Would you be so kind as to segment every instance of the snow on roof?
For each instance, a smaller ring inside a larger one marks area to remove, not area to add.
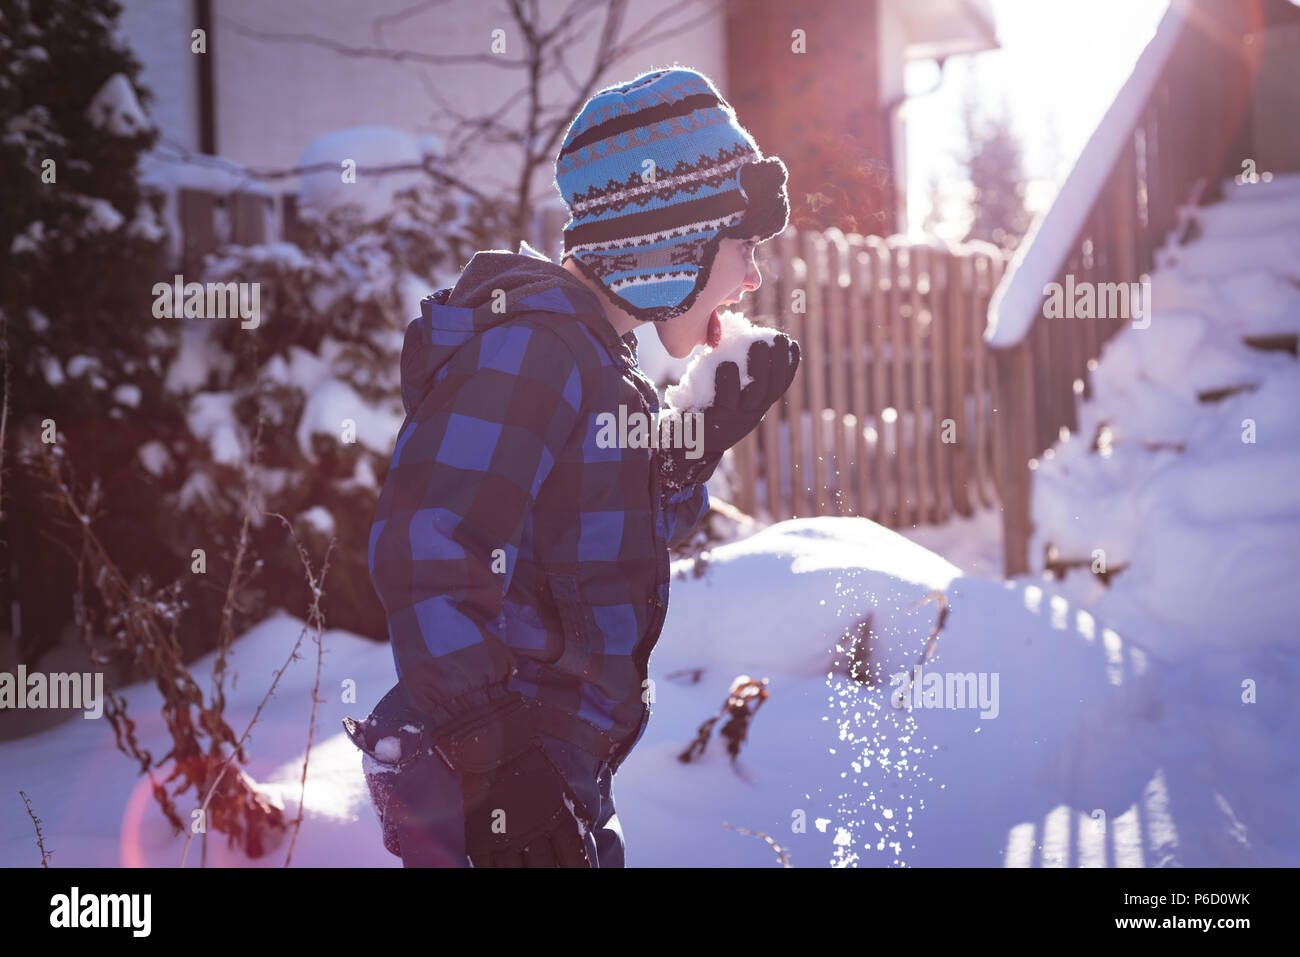
[[[179,155],[162,150],[156,149],[142,155],[139,162],[139,175],[142,182],[166,191],[185,188],[223,194],[239,191],[269,196],[274,192],[269,186],[253,178],[250,172],[231,160],[202,154]]]

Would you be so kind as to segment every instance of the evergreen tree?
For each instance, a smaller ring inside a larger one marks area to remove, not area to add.
[[[141,466],[138,454],[144,444],[184,426],[163,393],[160,376],[174,348],[174,331],[152,318],[150,305],[162,232],[136,178],[137,159],[157,138],[140,106],[151,98],[136,82],[142,68],[114,31],[121,7],[113,0],[0,0],[0,177],[7,191],[0,209],[0,310],[7,341],[9,416],[5,440],[1,539],[9,546],[0,560],[0,620],[20,622],[19,657],[29,661],[55,641],[73,613],[74,561],[56,545],[72,546],[76,536],[59,534],[57,506],[42,494],[46,479],[35,454],[54,438],[78,484],[98,480],[103,493],[95,527],[130,575],[174,576],[174,562],[159,546],[153,505],[159,492],[157,477]]]
[[[972,83],[963,106],[963,117],[968,147],[963,158],[973,190],[972,221],[966,240],[985,240],[1009,251],[1014,249],[1029,228],[1031,217],[1025,206],[1025,182],[1022,146],[1011,126],[1006,103],[996,115],[978,107]]]

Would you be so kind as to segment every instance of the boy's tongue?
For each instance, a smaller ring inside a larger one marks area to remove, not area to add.
[[[709,319],[707,331],[707,341],[710,348],[716,348],[720,342],[722,333],[722,327],[716,308],[711,314]]]

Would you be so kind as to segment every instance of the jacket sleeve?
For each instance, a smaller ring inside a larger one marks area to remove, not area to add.
[[[669,529],[668,542],[670,549],[687,540],[709,509],[710,501],[705,482],[720,462],[721,456],[706,455],[695,461],[686,458],[680,449],[665,449],[661,478],[662,507]]]
[[[412,701],[433,718],[435,730],[453,721],[462,722],[514,695],[504,687],[513,669],[514,655],[501,639],[503,597],[512,578],[525,519],[542,485],[581,418],[582,396],[580,368],[566,344],[550,330],[525,324],[513,324],[483,333],[476,349],[476,368],[451,368],[408,418],[398,438],[369,537],[370,576],[384,608],[398,674]]]
[[[664,511],[668,521],[669,530],[668,547],[674,547],[685,541],[695,529],[709,508],[709,496],[705,484],[701,482],[680,491],[665,494]]]

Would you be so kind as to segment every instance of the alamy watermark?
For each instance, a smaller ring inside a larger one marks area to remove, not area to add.
[[[703,412],[682,412],[669,408],[656,415],[638,411],[629,411],[625,405],[620,405],[617,412],[601,412],[596,418],[598,429],[596,440],[598,448],[685,448],[687,459],[699,459],[703,454],[704,432]]]
[[[16,674],[0,671],[0,709],[77,709],[85,711],[84,719],[97,719],[103,715],[103,672],[88,673],[38,672],[28,673],[25,665],[18,665]]]
[[[57,894],[51,897],[50,926],[56,928],[130,928],[134,937],[148,937],[151,932],[151,893],[98,894],[81,892],[80,887],[72,886],[68,894]]]
[[[1045,298],[1042,315],[1046,319],[1121,319],[1132,320],[1133,329],[1146,329],[1150,324],[1151,302],[1151,285],[1150,281],[1123,283],[1096,283],[1088,281],[1076,282],[1074,274],[1066,274],[1064,284],[1051,282],[1042,287]]]
[[[981,719],[997,718],[1000,710],[999,695],[999,673],[981,673],[924,672],[921,665],[916,665],[910,674],[901,671],[890,676],[891,702],[896,709],[950,709],[979,708]]]
[[[185,282],[181,274],[176,274],[172,284],[158,282],[152,288],[154,300],[152,313],[155,318],[197,318],[210,319],[239,318],[243,329],[257,328],[260,323],[260,282],[234,282]]]

